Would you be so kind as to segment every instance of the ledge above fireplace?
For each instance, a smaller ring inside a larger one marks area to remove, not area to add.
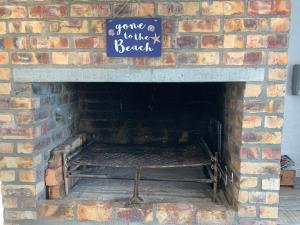
[[[238,82],[261,81],[265,80],[264,79],[265,68],[226,68],[222,67],[210,68],[166,68],[164,69],[160,68],[156,69],[152,68],[141,69],[123,68],[114,69],[108,68],[44,68],[14,68],[13,73],[14,81],[17,82]]]

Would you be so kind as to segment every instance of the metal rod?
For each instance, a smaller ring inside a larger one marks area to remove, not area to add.
[[[213,167],[214,165],[214,177],[213,192],[213,199],[216,203],[217,199],[218,183],[218,154],[216,151],[215,155],[216,161],[215,160]]]
[[[189,168],[195,167],[199,167],[211,165],[211,161],[209,160],[198,163],[190,164],[166,165],[152,165],[154,166],[148,165],[140,165],[139,167],[143,169],[148,169],[173,168],[186,168],[191,167]],[[75,165],[88,166],[102,166],[100,165],[95,165],[90,163],[86,163],[78,161],[78,162],[75,161],[71,163]],[[105,167],[122,168],[132,168],[131,164],[130,166],[129,164],[127,167],[123,165],[116,165],[112,166],[103,166]]]
[[[62,154],[63,158],[62,156],[63,160],[62,158],[63,162],[63,176],[64,182],[65,194],[68,195],[69,191],[69,184],[67,176],[68,172],[67,163],[66,154],[64,153]]]
[[[204,148],[208,154],[211,159],[211,160],[215,160],[215,158],[212,153],[205,141],[203,138],[202,140],[204,147]]]
[[[143,202],[143,200],[139,195],[139,186],[140,176],[141,168],[137,167],[139,168],[136,168],[135,172],[134,183],[133,195],[129,202],[129,204],[138,204],[142,202]]]
[[[215,181],[211,178],[212,179],[178,179],[160,178],[153,178],[141,177],[140,180],[145,181],[165,181],[184,182],[191,182],[208,183],[212,183]],[[130,180],[134,180],[134,178],[124,177],[118,177],[103,175],[99,175],[83,174],[79,174],[69,173],[69,177],[75,177],[88,178],[107,179],[111,179]],[[211,177],[213,177],[212,175]]]

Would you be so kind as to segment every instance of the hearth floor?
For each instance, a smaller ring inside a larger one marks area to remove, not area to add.
[[[203,202],[207,203],[212,201],[212,189],[210,185],[201,183],[189,182],[159,181],[152,181],[140,180],[140,195],[146,203],[149,202],[164,202],[177,201],[181,202],[184,201]],[[120,201],[118,200],[126,201],[131,197],[133,189],[133,180],[120,180],[84,178],[78,181],[69,194],[69,198],[74,199],[96,200],[109,201]],[[203,178],[204,176],[201,168],[174,168],[170,169],[144,169],[141,174],[141,179],[146,178],[180,178]],[[134,171],[130,169],[114,169],[103,169],[102,173],[113,176],[133,177]]]
[[[279,214],[279,224],[282,225],[300,225],[300,178],[296,178],[296,184],[294,188],[286,187],[282,187],[280,191],[280,195]]]

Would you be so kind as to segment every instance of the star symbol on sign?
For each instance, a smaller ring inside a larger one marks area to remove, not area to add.
[[[160,43],[160,36],[157,36],[156,32],[155,35],[152,37],[149,38],[153,39],[153,44],[156,44],[156,42]]]

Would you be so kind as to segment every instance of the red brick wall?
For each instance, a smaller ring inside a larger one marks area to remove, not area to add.
[[[226,128],[233,143],[227,142],[225,148],[230,150],[229,154],[236,156],[231,166],[239,176],[232,191],[235,201],[239,202],[238,213],[240,219],[239,224],[262,224],[256,221],[265,221],[264,224],[276,224],[278,197],[279,163],[283,110],[283,100],[285,89],[288,33],[289,29],[290,0],[248,0],[214,1],[211,5],[206,1],[177,1],[176,3],[168,1],[149,1],[145,2],[135,1],[98,1],[94,4],[89,1],[68,1],[27,0],[0,0],[0,139],[0,165],[1,169],[0,178],[3,182],[3,190],[6,221],[36,220],[36,197],[44,191],[44,182],[33,179],[35,172],[41,173],[39,169],[43,161],[43,154],[40,150],[44,142],[39,142],[42,132],[40,124],[34,114],[43,104],[40,97],[32,94],[30,90],[24,96],[18,94],[17,84],[13,82],[12,73],[14,68],[32,66],[50,66],[65,67],[69,66],[92,67],[198,67],[206,66],[261,67],[265,69],[265,82],[247,83],[244,87],[228,88],[228,95],[233,97],[228,103],[227,109],[236,113],[237,117],[232,118],[232,123]],[[124,17],[140,16],[163,16],[163,54],[161,58],[108,58],[105,53],[104,22],[106,17]],[[27,125],[21,124],[19,114],[27,114],[22,120],[28,121]],[[242,93],[246,98],[240,99]],[[24,169],[29,173],[24,175]]]

